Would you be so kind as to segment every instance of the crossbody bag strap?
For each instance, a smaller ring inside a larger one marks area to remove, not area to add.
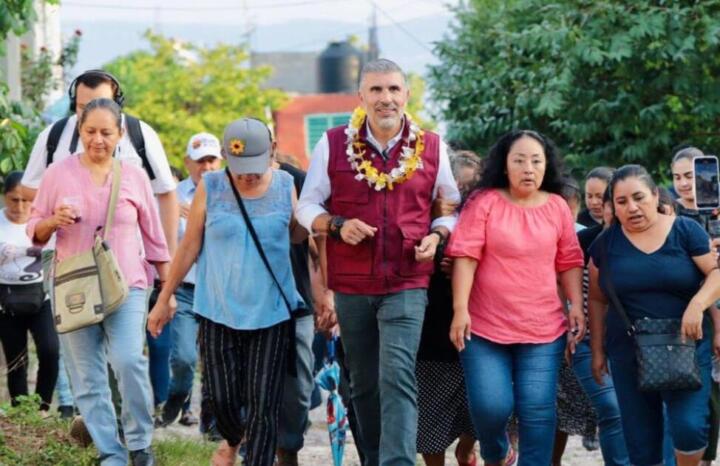
[[[121,172],[121,163],[117,159],[113,159],[111,195],[108,204],[108,209],[103,234],[103,240],[107,240],[108,236],[113,224],[115,212],[119,195]]]
[[[292,316],[292,307],[281,286],[265,254],[256,232],[242,200],[233,182],[231,174],[227,167],[225,171],[232,190],[242,214],[247,226],[249,232],[264,264],[271,276],[274,282],[278,288],[283,299],[288,309],[289,314]]]
[[[609,236],[606,231],[598,237],[598,244],[600,248],[599,254],[600,260],[600,271],[604,270],[607,278],[605,282],[608,297],[616,310],[621,317],[625,325],[627,334],[632,337],[635,332],[635,327],[625,311],[624,307],[618,297],[613,284],[612,280],[609,276],[608,260],[607,239],[605,236]]]

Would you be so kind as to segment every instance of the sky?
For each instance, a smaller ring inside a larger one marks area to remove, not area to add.
[[[378,25],[386,25],[403,22],[415,18],[449,13],[448,4],[457,4],[458,0],[369,0],[210,0],[202,2],[185,0],[64,0],[60,2],[62,19],[72,21],[103,20],[134,21],[152,24],[197,22],[205,23],[234,24],[246,31],[256,26],[275,24],[304,18],[336,20],[338,21],[366,23],[371,14],[372,8],[376,2],[378,9]]]

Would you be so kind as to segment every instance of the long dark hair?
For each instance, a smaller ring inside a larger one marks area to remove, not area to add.
[[[560,158],[558,149],[552,140],[535,131],[527,130],[513,130],[500,137],[491,148],[485,161],[483,172],[479,181],[472,191],[499,188],[507,188],[509,184],[507,173],[507,157],[512,146],[519,138],[528,137],[535,139],[543,148],[546,160],[546,168],[540,190],[560,195],[563,189],[562,162]]]

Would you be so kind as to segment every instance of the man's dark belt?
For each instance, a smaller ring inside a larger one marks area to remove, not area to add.
[[[180,286],[189,290],[194,290],[196,284],[187,282],[182,282]]]

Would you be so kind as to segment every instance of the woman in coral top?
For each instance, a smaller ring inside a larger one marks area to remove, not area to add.
[[[555,401],[558,372],[565,347],[574,352],[574,344],[582,339],[585,331],[581,285],[583,257],[575,232],[573,218],[566,202],[559,195],[562,185],[559,155],[552,141],[535,132],[515,130],[501,137],[491,149],[482,178],[461,212],[459,220],[445,254],[454,258],[452,281],[454,316],[449,336],[459,351],[464,370],[472,418],[481,447],[481,455],[487,465],[511,465],[517,458],[506,437],[506,423],[514,410],[519,420],[519,450],[520,466],[550,464],[556,420]],[[564,299],[571,303],[566,317]],[[559,297],[558,283],[565,297]]]

